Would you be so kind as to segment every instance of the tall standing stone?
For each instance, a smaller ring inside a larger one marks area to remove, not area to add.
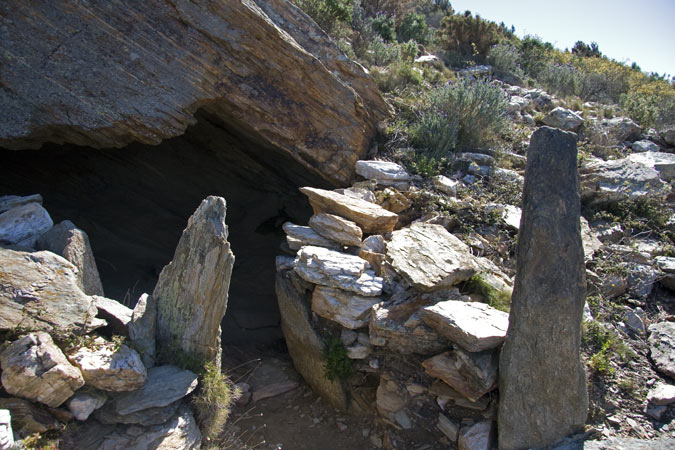
[[[179,350],[191,355],[210,360],[220,367],[220,323],[226,311],[229,287],[234,258],[228,239],[228,230],[225,224],[226,210],[226,201],[221,197],[209,196],[204,200],[189,220],[176,249],[173,260],[162,271],[152,296],[157,303],[157,351],[160,357]]]
[[[541,448],[553,444],[567,435],[583,430],[588,406],[584,369],[580,360],[581,324],[585,293],[585,276],[584,259],[580,230],[580,205],[577,163],[576,136],[571,133],[543,126],[532,135],[528,158],[523,198],[523,214],[518,238],[517,271],[506,340],[500,358],[499,449]]]

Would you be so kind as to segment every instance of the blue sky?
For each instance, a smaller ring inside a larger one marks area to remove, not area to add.
[[[521,37],[527,34],[536,35],[560,49],[571,48],[577,40],[581,40],[589,44],[593,41],[597,42],[603,54],[618,61],[631,63],[635,62],[645,71],[675,75],[675,0],[584,0],[549,1],[539,0],[494,1],[488,0],[451,0],[451,5],[456,12],[468,10],[487,19],[515,26],[517,35]]]

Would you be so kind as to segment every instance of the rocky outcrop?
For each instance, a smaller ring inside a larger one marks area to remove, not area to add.
[[[0,248],[0,264],[3,268],[0,272],[0,310],[0,330],[7,330],[19,327],[26,330],[49,330],[57,332],[77,331],[84,332],[105,324],[105,322],[95,318],[97,311],[92,297],[87,296],[78,288],[77,269],[71,263],[59,256],[47,251],[28,253]]]
[[[583,430],[588,406],[584,369],[580,360],[581,325],[585,293],[585,269],[579,222],[580,206],[575,135],[543,126],[532,135],[529,151],[523,200],[523,215],[518,239],[517,268],[507,335],[500,357],[499,449],[516,449],[551,445],[567,435]]]
[[[0,355],[0,363],[2,370],[2,385],[9,394],[40,402],[51,407],[58,407],[73,395],[74,391],[83,386],[85,382],[79,370],[69,363],[62,351],[54,344],[50,336],[43,331],[26,335],[10,344]]]
[[[78,274],[79,284],[85,294],[103,296],[104,293],[97,266],[93,254],[87,234],[82,230],[76,227],[72,222],[65,220],[52,228],[41,236],[36,243],[39,250],[48,250],[65,258],[78,268]]]
[[[225,2],[219,3],[153,0],[144,4],[127,0],[110,10],[106,2],[70,5],[67,9],[54,9],[49,2],[5,2],[0,9],[0,16],[8,18],[0,49],[7,57],[3,68],[5,89],[0,93],[0,103],[5,106],[0,114],[0,146],[12,149],[36,148],[46,141],[100,147],[119,147],[134,141],[151,144],[183,133],[200,108],[257,141],[289,155],[307,169],[334,184],[347,182],[353,175],[353,163],[366,152],[377,125],[389,112],[375,85],[362,67],[348,60],[324,32],[300,10],[286,0]]]
[[[234,257],[227,240],[228,230],[225,223],[226,207],[224,198],[211,196],[205,199],[190,218],[176,249],[173,260],[162,271],[152,297],[157,303],[157,353],[165,352],[170,355],[177,350],[202,358],[213,361],[220,367],[220,324],[227,307],[228,292]]]

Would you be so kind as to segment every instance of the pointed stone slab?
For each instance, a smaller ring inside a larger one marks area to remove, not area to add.
[[[378,205],[353,197],[348,196],[331,191],[308,187],[304,187],[299,190],[307,196],[315,214],[324,213],[338,215],[354,222],[366,233],[373,234],[391,232],[394,228],[398,220],[398,215],[387,210]]]
[[[467,279],[474,275],[477,270],[477,266],[468,246],[462,242],[440,225],[419,223],[414,223],[408,228],[395,231],[387,245],[387,258],[393,268],[405,278],[412,285],[421,291],[428,292],[447,288]]]
[[[556,443],[566,436],[583,430],[587,415],[588,401],[585,372],[580,357],[581,325],[585,300],[585,269],[580,227],[579,177],[577,167],[576,135],[543,126],[533,133],[528,153],[523,199],[523,213],[518,237],[517,268],[506,340],[501,351],[499,382],[500,395],[499,410],[499,448],[504,450],[545,447]]]
[[[287,240],[289,247],[293,250],[298,250],[303,246],[309,245],[323,247],[337,250],[341,248],[339,243],[318,234],[315,230],[308,226],[302,226],[294,224],[290,222],[283,223],[283,229],[287,236]]]
[[[420,312],[423,320],[441,335],[468,351],[473,352],[478,352],[496,347],[502,344],[505,338],[508,325],[508,314],[483,303],[448,300],[423,308]]]

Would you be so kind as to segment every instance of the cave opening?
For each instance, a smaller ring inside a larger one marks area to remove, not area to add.
[[[281,226],[284,222],[305,223],[312,214],[308,202],[297,190],[301,186],[329,187],[324,181],[287,155],[251,137],[244,126],[227,124],[203,111],[198,111],[195,123],[183,134],[154,146],[135,143],[122,148],[97,149],[72,145],[45,144],[40,150],[0,150],[1,172],[0,195],[25,195],[40,193],[55,224],[67,219],[88,233],[106,296],[132,307],[143,292],[151,293],[161,270],[171,259],[187,219],[207,195],[217,195],[226,198],[229,239],[235,257],[227,310],[223,323],[223,344],[277,346],[283,341],[274,287],[275,273],[275,256],[282,254],[280,244],[285,240]]]

